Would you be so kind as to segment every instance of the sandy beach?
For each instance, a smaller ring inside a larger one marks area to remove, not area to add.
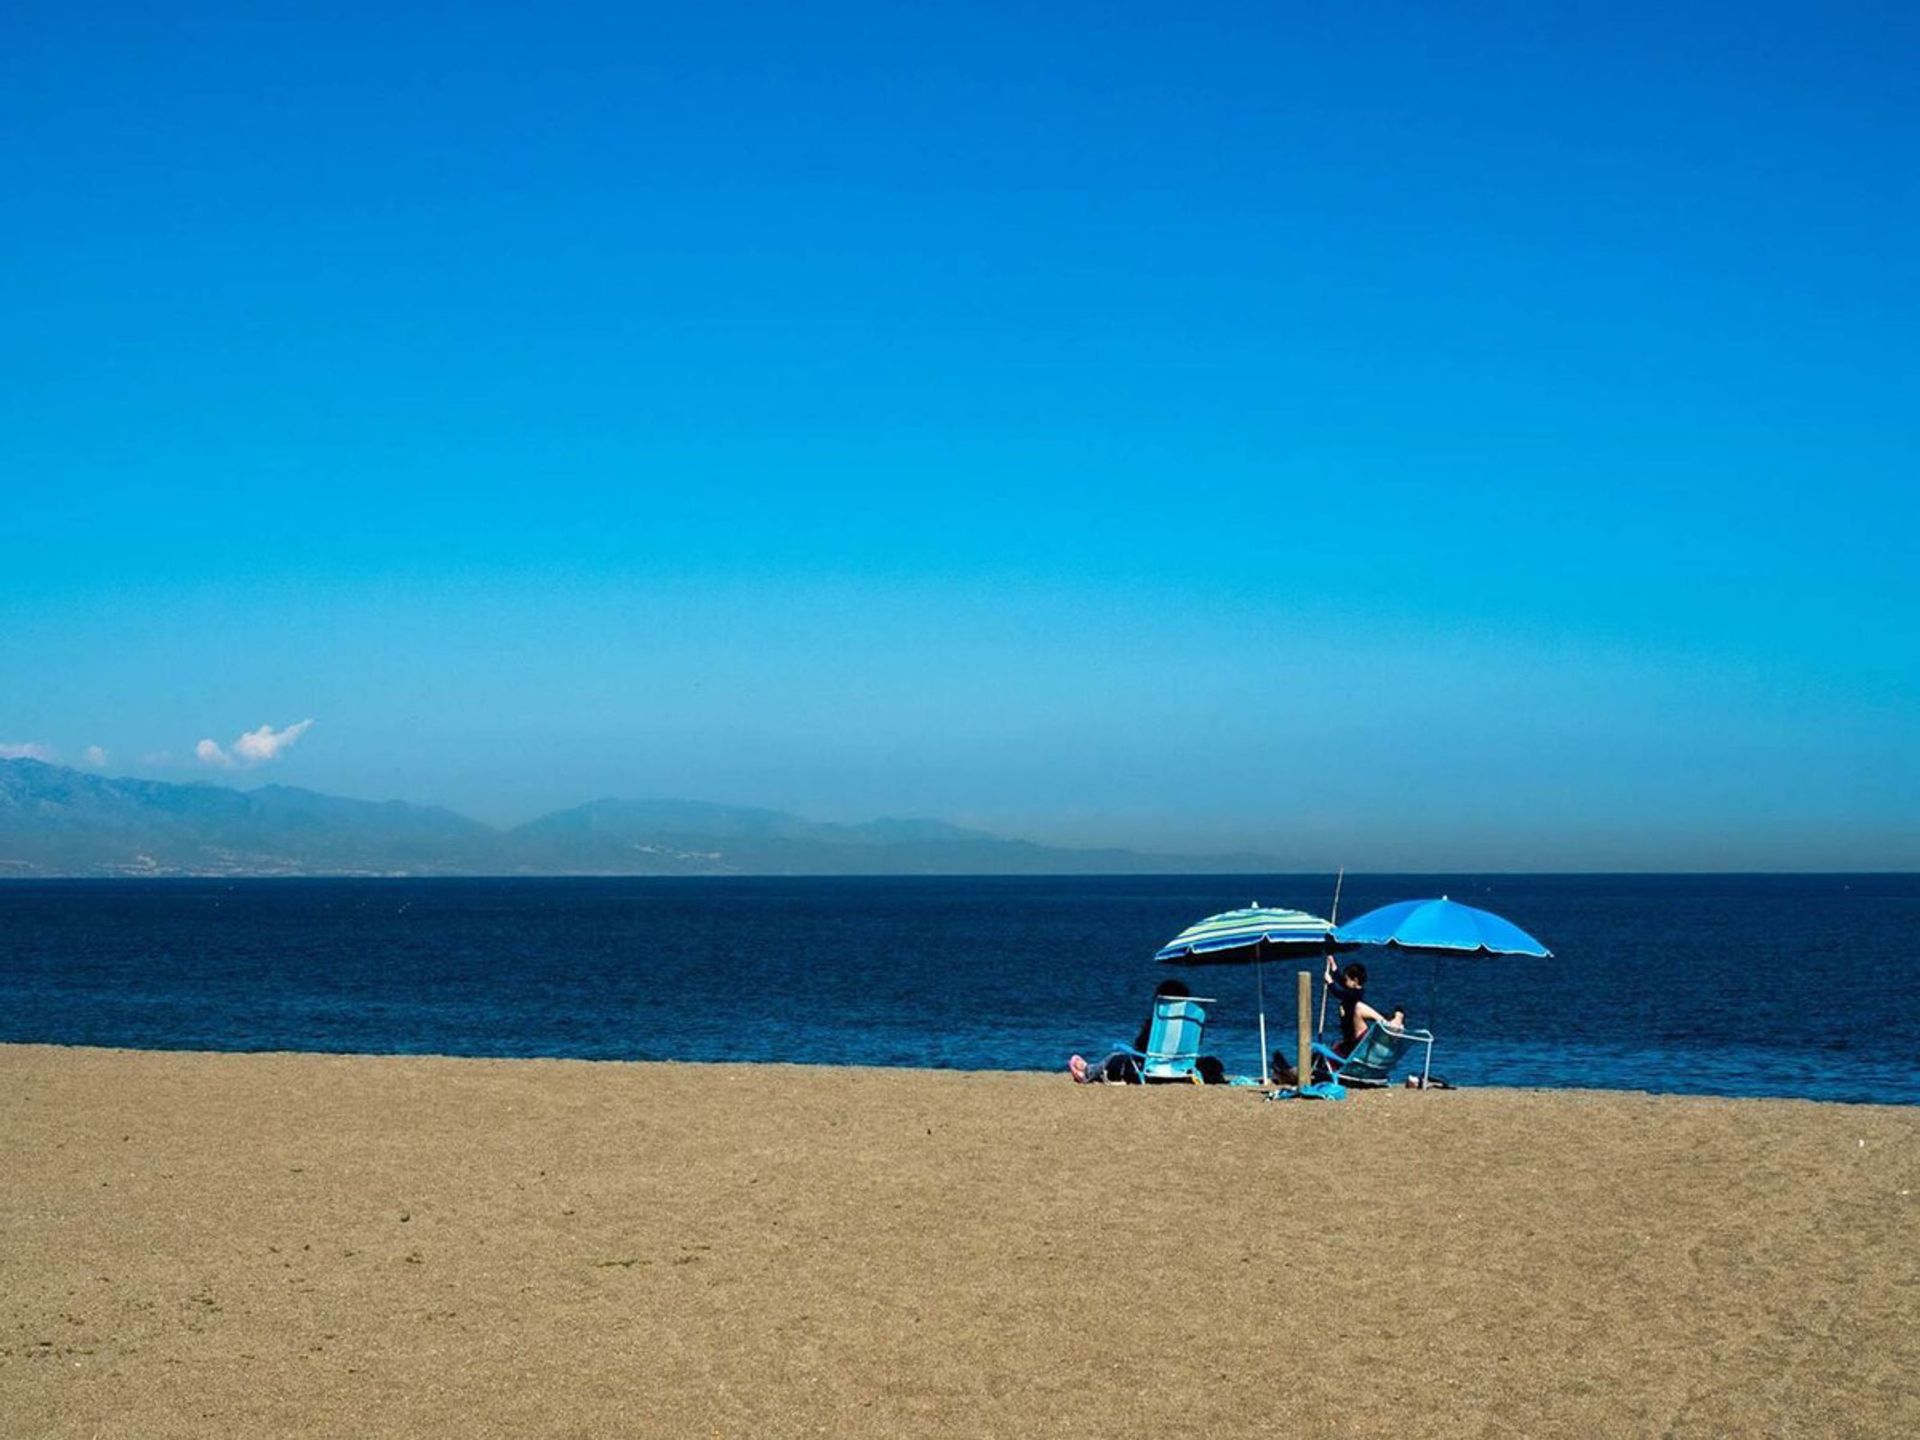
[[[9,1436],[540,1435],[1912,1435],[1920,1425],[1920,1110],[1562,1092],[1383,1093],[1339,1105],[1269,1105],[1247,1091],[1078,1087],[1053,1076],[761,1067],[133,1052],[1,1046],[0,1432]]]

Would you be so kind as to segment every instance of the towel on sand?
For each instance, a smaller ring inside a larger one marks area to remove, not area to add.
[[[1298,1098],[1329,1100],[1344,1100],[1348,1094],[1346,1088],[1336,1081],[1330,1080],[1298,1087],[1283,1088],[1270,1093],[1267,1098],[1271,1100]]]

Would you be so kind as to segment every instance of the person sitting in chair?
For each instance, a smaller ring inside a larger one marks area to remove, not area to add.
[[[1189,997],[1192,993],[1184,981],[1171,978],[1158,983],[1154,992],[1154,1003],[1135,1038],[1131,1051],[1115,1051],[1097,1064],[1092,1064],[1079,1054],[1070,1056],[1068,1069],[1076,1083],[1143,1083],[1138,1055],[1145,1053],[1150,1041],[1156,1007],[1162,999]],[[1224,1067],[1216,1057],[1200,1056],[1194,1063],[1205,1084],[1225,1083]]]
[[[1384,1013],[1365,1001],[1364,994],[1368,976],[1365,964],[1355,961],[1337,970],[1334,958],[1330,954],[1326,960],[1325,980],[1329,993],[1340,1007],[1341,1039],[1333,1048],[1342,1056],[1349,1054],[1369,1025],[1377,1022],[1396,1030],[1405,1028],[1405,1008],[1397,1006],[1389,1013]]]

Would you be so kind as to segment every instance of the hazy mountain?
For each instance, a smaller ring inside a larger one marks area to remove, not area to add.
[[[856,825],[816,822],[782,812],[677,800],[597,800],[503,832],[442,808],[344,799],[277,784],[245,792],[211,784],[179,784],[105,777],[30,760],[0,761],[0,876],[180,874],[221,875],[376,874],[1054,874],[1272,871],[1273,861],[1252,855],[1176,857],[1043,846],[927,819],[880,819]]]
[[[277,785],[246,792],[209,784],[176,784],[100,776],[30,760],[0,761],[0,874],[271,874],[384,872],[467,873],[500,869],[499,832],[448,810],[391,802],[363,802]]]
[[[657,873],[931,873],[948,870],[997,872],[1030,869],[1030,854],[1072,855],[930,820],[878,820],[855,826],[816,822],[781,812],[672,800],[633,801],[604,799],[539,818],[507,834],[520,864],[542,870],[581,873],[627,872],[638,868]]]

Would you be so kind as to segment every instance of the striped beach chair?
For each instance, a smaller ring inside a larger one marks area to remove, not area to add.
[[[1215,1002],[1206,997],[1162,997],[1156,1000],[1145,1051],[1122,1045],[1116,1048],[1135,1058],[1142,1083],[1195,1082],[1199,1080],[1197,1065],[1207,1012],[1204,1006]]]

